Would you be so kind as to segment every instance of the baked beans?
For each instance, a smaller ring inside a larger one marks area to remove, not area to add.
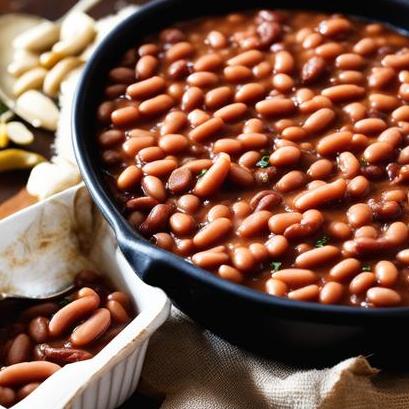
[[[67,364],[92,358],[96,354],[120,331],[126,326],[135,315],[131,301],[127,294],[113,289],[100,275],[92,271],[83,271],[76,275],[74,289],[65,295],[46,302],[36,302],[28,306],[26,302],[17,302],[11,315],[1,317],[0,336],[1,353],[0,360],[2,368],[0,372],[0,404],[10,407],[30,394],[46,379],[63,366]]]
[[[149,37],[139,45],[135,72],[119,63],[111,67],[107,79],[107,89],[118,84],[118,76],[123,76],[123,86],[101,98],[97,114],[99,126],[97,138],[102,164],[114,194],[130,223],[143,235],[158,245],[225,279],[248,286],[276,296],[305,301],[366,307],[389,307],[409,304],[408,251],[409,115],[409,39],[387,27],[370,25],[346,16],[317,13],[262,10],[235,14],[235,18],[220,16],[188,22]],[[77,302],[88,306],[93,322],[107,323],[108,310],[119,322],[127,315],[114,303],[104,306],[91,304],[95,299],[88,295]],[[61,332],[72,323],[69,316],[56,330],[51,319],[51,331]],[[27,344],[23,337],[16,343]],[[33,335],[41,340],[42,333]]]

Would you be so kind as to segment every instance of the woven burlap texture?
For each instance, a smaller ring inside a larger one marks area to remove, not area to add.
[[[266,408],[279,409],[409,409],[409,377],[386,376],[370,366],[365,357],[354,357],[346,360],[331,368],[319,370],[298,370],[284,364],[261,358],[239,349],[198,326],[174,307],[171,317],[151,339],[142,375],[143,382],[166,397],[160,409],[262,409]]]

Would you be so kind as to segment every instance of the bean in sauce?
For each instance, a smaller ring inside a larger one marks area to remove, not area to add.
[[[409,304],[409,229],[408,197],[409,165],[408,153],[409,111],[408,102],[409,38],[380,24],[376,26],[345,16],[296,11],[262,10],[209,18],[178,24],[146,39],[137,48],[140,58],[135,67],[135,77],[131,82],[129,69],[123,70],[119,63],[107,75],[106,89],[121,85],[126,91],[119,96],[105,92],[96,116],[99,126],[97,137],[107,181],[130,223],[148,239],[225,279],[278,296],[296,300],[367,307],[390,307]]]

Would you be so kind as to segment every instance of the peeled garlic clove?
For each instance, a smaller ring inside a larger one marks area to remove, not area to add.
[[[79,12],[75,12],[68,15],[61,25],[61,30],[60,41],[54,44],[51,50],[65,56],[76,55],[83,51],[88,44],[92,42],[96,34],[95,23],[93,19],[84,13]]]
[[[39,64],[39,58],[37,55],[23,49],[19,49],[15,51],[13,58],[15,59],[8,65],[7,69],[8,73],[16,77],[20,76],[25,72],[29,70],[38,66]]]
[[[14,95],[18,96],[28,90],[33,89],[37,89],[41,88],[44,80],[46,76],[47,72],[44,68],[40,67],[36,67],[26,72],[17,79],[14,85],[13,89]]]
[[[60,33],[60,39],[63,41],[69,41],[74,37],[84,35],[84,33],[92,33],[93,37],[96,32],[95,22],[90,16],[83,12],[77,11],[69,13],[62,23]]]
[[[32,132],[21,122],[16,121],[12,121],[5,124],[8,138],[13,142],[20,145],[26,145],[31,144],[34,140],[34,136]]]
[[[66,57],[66,58],[58,62],[47,74],[44,80],[43,89],[44,93],[54,98],[58,93],[60,88],[61,83],[71,70],[77,67],[81,62],[80,58],[74,57]]]
[[[52,131],[56,131],[59,115],[59,111],[55,103],[48,97],[36,90],[28,90],[17,98],[15,107],[16,113],[29,122],[35,127],[41,127]]]
[[[13,48],[22,48],[30,51],[39,52],[49,49],[50,47],[58,41],[60,32],[59,26],[55,23],[49,21],[45,21],[29,29],[18,36],[17,36],[13,42]]]
[[[45,162],[40,164],[33,168],[29,177],[26,188],[29,193],[41,200],[42,200],[54,194],[64,190],[80,182],[80,175],[78,169],[73,165],[68,162],[60,161],[57,163]]]
[[[40,65],[48,69],[52,68],[55,64],[63,58],[63,55],[60,54],[52,51],[48,51],[43,53],[39,56]]]

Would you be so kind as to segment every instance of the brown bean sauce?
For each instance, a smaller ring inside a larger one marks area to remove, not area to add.
[[[148,38],[126,54],[109,73],[105,95],[97,113],[100,130],[97,137],[102,163],[114,196],[130,223],[148,239],[223,278],[275,295],[297,300],[368,307],[409,305],[408,187],[409,175],[409,39],[381,24],[363,22],[346,16],[317,13],[262,10],[201,19],[176,25]],[[114,86],[126,92],[111,93]]]

